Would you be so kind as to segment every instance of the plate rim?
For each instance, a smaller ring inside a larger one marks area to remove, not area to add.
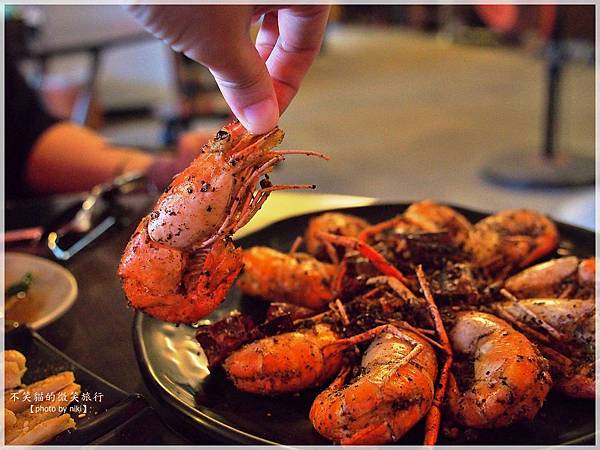
[[[294,448],[291,446],[271,441],[223,423],[199,410],[191,408],[173,397],[160,382],[154,371],[147,363],[147,352],[145,348],[145,344],[141,338],[141,327],[144,320],[150,318],[140,311],[136,311],[132,323],[132,330],[135,353],[139,368],[145,382],[151,386],[151,391],[165,401],[188,419],[200,425],[207,434],[227,439],[237,443],[253,445],[261,444],[274,445],[286,448]],[[236,242],[243,241],[268,228],[289,220],[312,216],[329,212],[345,212],[349,213],[353,210],[382,207],[395,208],[406,208],[415,202],[388,202],[379,200],[369,205],[335,208],[291,215],[273,222],[268,223],[249,234],[234,240]],[[596,431],[557,444],[541,447],[550,448],[556,445],[594,445],[585,442],[595,442]],[[595,231],[586,228],[556,220],[550,215],[544,214],[549,217],[560,227],[583,233],[589,233],[595,235]],[[462,212],[466,211],[473,214],[490,215],[495,212],[477,210],[444,202],[442,204]]]
[[[188,418],[197,423],[210,433],[220,437],[228,439],[240,444],[263,445],[272,445],[289,448],[289,447],[273,441],[259,437],[226,424],[200,410],[193,410],[187,405],[178,401],[170,395],[168,395],[168,391],[160,381],[154,370],[146,363],[147,359],[147,351],[144,341],[140,338],[141,332],[140,332],[143,320],[148,317],[140,311],[136,311],[133,321],[132,330],[136,359],[144,380],[158,396]],[[197,417],[200,414],[201,418]]]
[[[74,304],[78,296],[79,290],[77,281],[73,274],[68,269],[57,263],[49,259],[23,252],[5,252],[4,259],[6,265],[8,257],[27,259],[34,261],[38,264],[44,265],[51,267],[63,276],[66,280],[70,288],[68,293],[56,308],[52,309],[50,313],[32,322],[24,324],[34,330],[38,330],[50,324],[58,319],[68,311]]]

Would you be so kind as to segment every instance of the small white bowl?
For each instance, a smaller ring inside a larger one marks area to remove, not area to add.
[[[5,257],[5,287],[8,287],[20,281],[23,276],[29,271],[32,275],[33,279],[28,292],[35,300],[36,305],[35,310],[27,322],[28,326],[36,330],[41,328],[56,320],[66,312],[76,300],[78,291],[77,283],[73,275],[66,269],[58,264],[44,258],[22,253],[6,252]],[[5,318],[4,308],[0,313]]]

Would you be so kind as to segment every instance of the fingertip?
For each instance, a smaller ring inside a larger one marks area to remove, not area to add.
[[[241,110],[238,118],[240,121],[248,131],[254,134],[264,134],[271,130],[277,125],[279,118],[279,108],[277,102],[274,98],[268,98],[245,107]]]

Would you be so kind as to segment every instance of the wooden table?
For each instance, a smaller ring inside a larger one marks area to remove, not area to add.
[[[130,226],[103,236],[99,242],[83,251],[64,264],[73,274],[78,282],[79,296],[72,308],[55,322],[41,329],[39,333],[51,343],[79,363],[107,381],[129,392],[138,392],[146,397],[150,397],[139,371],[132,343],[132,323],[134,311],[128,307],[116,273],[121,253],[139,219],[135,218]],[[311,193],[280,192],[273,194],[261,210],[239,235],[245,235],[280,219],[309,212],[335,208],[370,205],[376,201],[372,198],[335,195],[323,195]],[[26,210],[14,205],[7,207],[7,223],[20,223],[31,226],[23,217],[20,221],[18,215],[28,214],[28,210],[49,208],[50,203],[42,201],[28,205]],[[151,201],[147,196],[137,196],[129,198],[129,203],[136,208],[140,217]],[[40,254],[45,251],[41,245],[37,247],[19,250]],[[171,442],[176,445],[188,441]],[[17,250],[7,247],[7,251]]]

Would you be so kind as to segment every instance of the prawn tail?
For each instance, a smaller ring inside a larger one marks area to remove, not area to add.
[[[190,295],[190,302],[192,306],[189,317],[189,321],[194,322],[214,311],[225,298],[243,266],[242,261],[242,252],[241,248],[236,248],[231,241],[222,241],[215,244],[215,248],[211,249],[207,256]]]
[[[375,443],[384,443],[392,441],[393,437],[391,429],[387,422],[382,422],[384,423],[374,424],[369,426],[355,433],[350,437],[342,439],[340,443],[342,445],[371,445]]]
[[[219,241],[202,257],[203,261],[184,275],[183,280],[178,289],[168,293],[162,292],[153,292],[137,280],[129,278],[123,278],[123,288],[132,306],[160,320],[176,323],[193,323],[213,312],[224,299],[239,273],[242,267],[241,249],[235,247],[231,241]]]
[[[595,381],[593,374],[593,366],[590,370],[591,374],[587,374],[584,370],[571,377],[569,377],[559,380],[555,385],[556,389],[566,395],[577,398],[595,399],[597,396]]]

